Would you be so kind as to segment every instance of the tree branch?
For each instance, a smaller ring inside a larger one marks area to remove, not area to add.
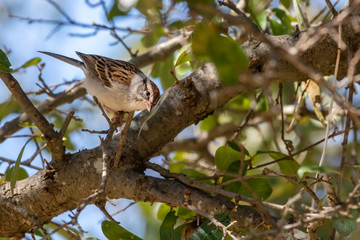
[[[128,198],[136,201],[165,202],[175,206],[179,205],[185,207],[184,190],[190,188],[192,204],[198,208],[211,214],[225,211],[230,212],[236,205],[220,196],[215,197],[200,190],[194,189],[178,182],[148,177],[143,174],[144,162],[159,151],[165,144],[175,138],[181,130],[205,117],[213,111],[228,101],[232,96],[223,96],[209,108],[209,94],[221,86],[215,67],[211,64],[206,64],[191,75],[192,83],[189,87],[190,98],[186,98],[180,87],[176,85],[169,89],[169,95],[160,107],[156,115],[146,122],[139,137],[140,122],[148,114],[145,110],[135,117],[129,130],[125,144],[120,168],[110,169],[106,190],[107,196],[111,198]],[[49,222],[54,216],[77,207],[82,203],[83,199],[91,195],[98,187],[101,182],[102,156],[101,146],[93,149],[65,155],[67,160],[57,165],[55,169],[48,169],[40,171],[32,177],[17,182],[14,192],[14,196],[10,196],[10,183],[0,185],[0,221],[5,223],[0,226],[0,236],[20,236],[35,226],[36,222],[2,204],[6,200],[20,206],[32,215],[36,216],[41,223]],[[256,216],[255,212],[246,208],[239,208],[237,213],[239,220],[243,217],[248,217],[250,213]],[[119,132],[114,138],[109,145],[112,152],[116,152],[121,135]],[[244,225],[245,221],[237,221]],[[257,222],[262,220],[254,217]],[[246,221],[247,225],[252,224]],[[116,184],[120,182],[124,184]]]
[[[0,77],[13,95],[19,103],[22,108],[43,134],[47,142],[47,143],[51,150],[52,156],[53,161],[59,161],[63,159],[64,153],[65,150],[63,146],[62,137],[59,133],[54,130],[53,125],[49,123],[46,119],[32,103],[27,96],[20,86],[17,80],[9,73],[0,72]]]

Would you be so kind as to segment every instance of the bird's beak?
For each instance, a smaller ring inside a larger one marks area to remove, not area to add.
[[[151,112],[152,106],[152,105],[148,100],[146,103],[146,107],[149,112]]]

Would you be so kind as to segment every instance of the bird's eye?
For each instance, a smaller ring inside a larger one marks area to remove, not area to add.
[[[148,96],[150,96],[150,92],[148,91],[145,92],[146,96],[150,97]]]

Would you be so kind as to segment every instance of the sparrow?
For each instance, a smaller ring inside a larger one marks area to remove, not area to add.
[[[86,78],[84,82],[84,87],[90,95],[95,96],[104,108],[118,115],[122,112],[128,112],[146,109],[150,112],[152,108],[158,101],[160,97],[160,93],[158,88],[155,83],[150,80],[139,68],[128,62],[91,54],[87,54],[76,52],[82,61],[61,55],[49,52],[39,51],[39,52],[58,59],[81,69],[85,73]]]

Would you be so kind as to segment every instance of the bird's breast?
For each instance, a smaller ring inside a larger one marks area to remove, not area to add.
[[[84,82],[84,86],[89,94],[96,97],[102,105],[105,105],[115,111],[123,111],[128,112],[141,110],[146,108],[146,102],[136,100],[128,85],[121,84],[116,82],[111,85],[111,87],[108,87],[102,84],[99,80],[92,78],[87,77]]]

